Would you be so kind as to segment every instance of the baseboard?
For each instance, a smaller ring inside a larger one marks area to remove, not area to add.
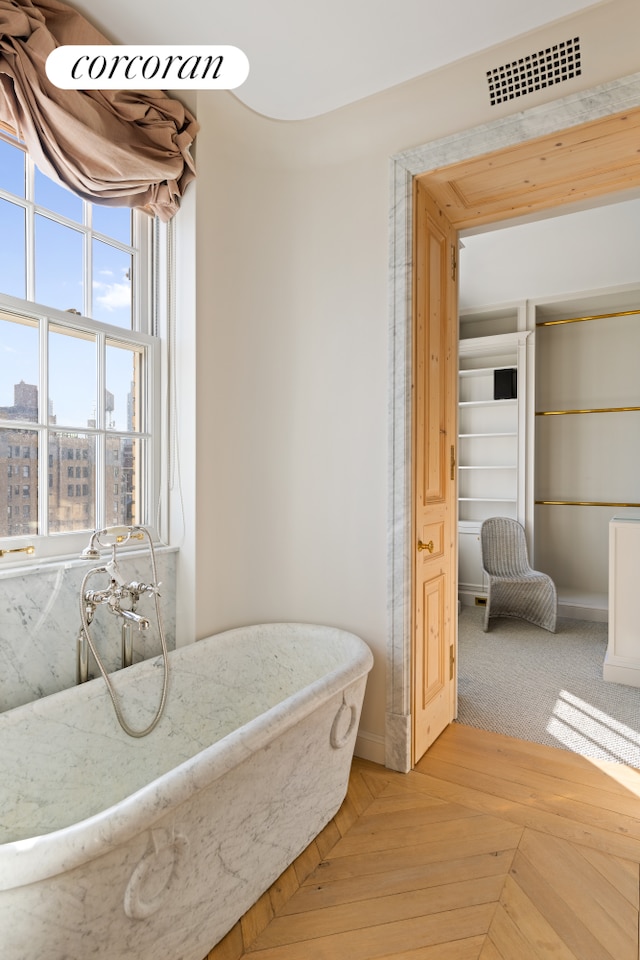
[[[606,599],[599,598],[591,600],[584,598],[575,598],[559,596],[557,612],[558,616],[574,619],[597,622],[608,622],[608,611]],[[482,605],[482,601],[486,599],[486,594],[479,592],[475,594],[461,591],[458,596],[458,612],[461,613],[461,607]],[[479,605],[478,599],[481,601]]]
[[[458,595],[459,613],[461,606],[477,606],[477,599],[486,600],[487,593],[485,589],[479,586],[478,588],[469,590],[467,589],[459,590]]]
[[[640,668],[637,663],[626,658],[611,656],[607,651],[603,667],[603,680],[635,687],[640,687]]]
[[[608,622],[608,610],[606,606],[599,606],[586,604],[575,601],[560,598],[558,602],[558,616],[581,620],[597,622]]]
[[[384,737],[363,731],[358,732],[354,751],[354,755],[362,759],[370,761],[385,766],[385,741]]]

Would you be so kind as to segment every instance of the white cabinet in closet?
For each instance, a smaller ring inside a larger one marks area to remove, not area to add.
[[[637,594],[640,575],[640,508],[617,510],[609,524],[609,605],[608,644],[603,669],[603,680],[640,687],[640,627],[637,608]]]

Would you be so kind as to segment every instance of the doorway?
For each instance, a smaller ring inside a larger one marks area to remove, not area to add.
[[[561,204],[566,211],[593,204],[596,198],[638,189],[640,185],[640,154],[636,153],[640,123],[640,75],[538,107],[522,113],[394,157],[395,191],[392,198],[391,265],[391,334],[390,435],[392,439],[389,581],[390,633],[388,656],[388,695],[386,765],[406,772],[412,765],[411,699],[412,683],[412,614],[411,569],[413,545],[411,534],[413,464],[411,460],[412,322],[411,299],[412,280],[411,243],[413,232],[412,196],[415,178],[423,181],[458,229],[485,225],[500,220],[514,221]]]

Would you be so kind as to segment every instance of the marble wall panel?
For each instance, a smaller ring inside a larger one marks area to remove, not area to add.
[[[80,599],[83,580],[100,563],[75,560],[65,562],[44,564],[24,570],[0,571],[0,712],[72,686],[76,683],[77,641],[81,625]],[[157,571],[160,588],[160,610],[168,648],[175,648],[176,574],[176,551],[156,550]],[[121,662],[122,620],[109,612],[106,606],[98,606],[91,629],[91,635],[108,671],[118,669]],[[153,596],[142,596],[135,610],[151,622],[148,630],[132,629],[134,662],[162,652]],[[153,578],[148,551],[118,558],[118,564],[128,582],[135,580],[149,583]],[[110,579],[103,574],[88,578],[85,587],[104,590]],[[90,674],[98,674],[95,664],[90,661]]]

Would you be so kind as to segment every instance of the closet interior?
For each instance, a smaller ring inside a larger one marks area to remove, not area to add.
[[[461,310],[459,354],[459,596],[462,603],[482,603],[487,591],[480,563],[479,531],[482,520],[489,516],[511,516],[525,524],[533,566],[549,574],[557,585],[560,615],[596,620],[608,619],[609,527],[612,518],[627,508],[640,508],[640,287],[626,285],[622,287]]]

